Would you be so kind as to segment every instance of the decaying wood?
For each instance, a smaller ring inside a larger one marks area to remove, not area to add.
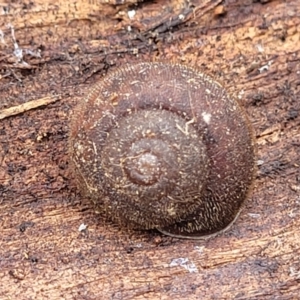
[[[27,111],[33,109],[53,103],[57,101],[59,97],[51,96],[50,97],[46,97],[39,99],[34,100],[26,102],[27,103],[22,104],[12,107],[6,109],[0,110],[0,120],[8,117],[22,113]]]
[[[298,0],[284,1],[248,1],[178,0],[138,1],[88,0],[56,1],[35,0],[31,1],[5,1],[0,3],[0,112],[26,105],[31,99],[44,99],[50,95],[56,95],[62,100],[0,120],[0,299],[299,299],[300,279],[300,128],[300,8]],[[163,236],[157,232],[141,232],[127,231],[111,223],[84,197],[80,196],[68,167],[67,144],[69,118],[75,105],[94,83],[109,70],[124,63],[142,60],[163,60],[180,62],[195,66],[215,77],[239,99],[246,110],[257,137],[257,157],[258,171],[254,191],[237,222],[228,232],[208,241],[181,240]]]

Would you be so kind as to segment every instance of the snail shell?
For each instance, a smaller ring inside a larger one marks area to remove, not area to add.
[[[188,238],[199,238],[222,231],[235,220],[250,190],[254,175],[254,141],[244,113],[236,101],[228,95],[221,85],[208,76],[193,68],[178,64],[156,63],[137,63],[119,68],[98,82],[85,99],[78,105],[71,123],[69,143],[70,154],[74,172],[83,191],[103,208],[109,216],[120,224],[140,229],[148,229],[155,228],[169,235]]]

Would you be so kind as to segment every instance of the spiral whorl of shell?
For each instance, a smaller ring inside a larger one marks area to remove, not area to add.
[[[244,114],[238,103],[227,94],[223,87],[208,76],[192,68],[177,64],[153,63],[139,63],[120,68],[108,75],[97,84],[88,95],[78,106],[72,120],[70,133],[69,146],[73,169],[83,191],[101,206],[109,216],[122,225],[143,229],[157,228],[170,235],[189,237],[198,237],[220,231],[234,220],[248,194],[253,180],[254,166],[254,149],[252,135]]]

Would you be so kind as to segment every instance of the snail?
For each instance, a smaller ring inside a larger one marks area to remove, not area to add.
[[[167,235],[185,238],[205,238],[222,232],[234,222],[250,192],[254,177],[254,162],[255,158],[254,141],[251,128],[244,112],[236,100],[232,98],[220,84],[198,70],[184,65],[158,62],[142,62],[120,67],[100,80],[76,108],[71,121],[69,140],[69,149],[72,168],[82,191],[102,208],[108,217],[122,226],[139,229],[157,229]]]

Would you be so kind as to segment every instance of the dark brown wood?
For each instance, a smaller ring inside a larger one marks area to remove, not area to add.
[[[0,3],[0,114],[5,110],[33,100],[52,97],[60,100],[29,111],[5,117],[0,124],[0,299],[298,299],[300,282],[300,235],[299,231],[300,191],[300,10],[299,0],[283,1],[199,1],[124,1],[120,6],[118,1],[51,1],[36,0],[32,1],[5,1]],[[237,221],[229,231],[208,241],[182,240],[164,236],[157,232],[138,232],[124,230],[106,220],[101,212],[96,211],[90,200],[79,195],[77,187],[68,167],[67,141],[70,116],[75,105],[94,83],[109,70],[124,63],[143,60],[154,61],[175,61],[198,67],[221,82],[235,97],[239,98],[253,126],[257,140],[257,158],[258,170],[253,193]]]

